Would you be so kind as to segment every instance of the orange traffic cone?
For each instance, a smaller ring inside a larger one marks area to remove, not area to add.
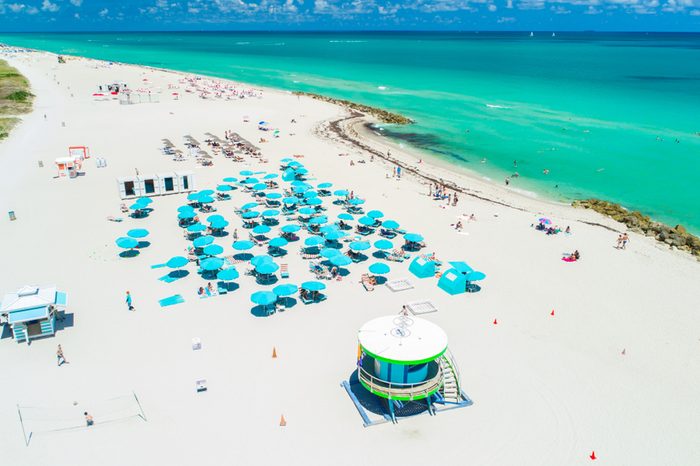
[[[276,348],[274,347],[273,346],[272,358],[277,358]]]
[[[493,325],[497,325],[498,323],[497,319],[494,319],[493,324]]]
[[[550,314],[552,316],[556,315],[555,314],[555,310],[553,308]]]
[[[591,455],[589,456],[591,460],[596,460],[597,458],[595,454],[595,451],[592,451]]]
[[[287,424],[284,415],[281,415],[281,417],[279,425],[282,427],[286,426]]]

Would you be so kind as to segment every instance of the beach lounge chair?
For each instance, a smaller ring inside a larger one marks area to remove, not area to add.
[[[403,291],[414,288],[413,284],[406,278],[388,281],[386,283],[387,288],[394,292]]]
[[[289,278],[288,265],[288,264],[284,263],[286,264],[280,264],[280,274],[281,278]]]
[[[404,261],[407,255],[404,251],[399,249],[396,249],[386,256],[386,259],[390,261],[400,262]]]
[[[371,276],[367,274],[363,274],[360,281],[366,291],[373,291],[374,289],[374,285],[373,280]]]

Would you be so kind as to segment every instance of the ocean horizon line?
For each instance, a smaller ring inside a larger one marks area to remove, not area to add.
[[[296,34],[330,34],[334,33],[345,34],[428,34],[492,34],[549,33],[592,34],[629,34],[674,36],[681,35],[689,35],[700,36],[700,31],[694,30],[683,31],[651,30],[612,30],[598,29],[594,30],[586,29],[582,30],[576,29],[509,29],[505,30],[491,29],[442,29],[438,30],[432,29],[332,29],[222,29],[209,28],[211,29],[149,29],[91,30],[87,29],[75,30],[56,30],[42,29],[22,31],[8,30],[0,30],[0,34],[113,34],[124,33],[128,34],[189,33],[255,33],[268,34],[273,33]]]

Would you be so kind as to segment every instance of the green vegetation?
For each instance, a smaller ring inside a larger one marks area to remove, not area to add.
[[[0,60],[0,141],[8,136],[11,129],[19,120],[14,116],[27,113],[31,110],[33,96],[29,90],[29,82],[16,69],[11,67],[5,61]]]

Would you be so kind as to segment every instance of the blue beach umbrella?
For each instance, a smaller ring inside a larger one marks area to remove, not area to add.
[[[384,239],[380,239],[382,240],[379,240],[374,243],[374,247],[381,250],[389,250],[394,248],[393,244],[391,241]]]
[[[198,198],[198,202],[205,204],[213,203],[215,201],[214,198],[208,195],[203,195]]]
[[[357,198],[353,198],[348,201],[349,204],[354,205],[360,205],[365,203],[365,200],[363,199]]]
[[[332,187],[333,185],[333,183],[328,182],[324,182],[319,184],[316,186],[320,189],[324,189],[325,190]]]
[[[295,185],[293,188],[293,192],[294,192],[298,194],[302,194],[311,189],[312,189],[312,187],[306,184],[301,184]]]
[[[266,175],[262,178],[268,180],[277,178],[279,175],[275,173],[271,173]]]
[[[180,212],[194,212],[194,208],[192,206],[188,205],[185,205],[178,207],[177,211]]]
[[[349,195],[349,191],[345,189],[340,189],[342,190],[337,190],[333,192],[334,195],[340,197],[344,197]]]
[[[216,229],[222,229],[228,226],[229,222],[225,220],[221,219],[223,220],[216,220],[210,223],[211,228]]]
[[[175,256],[171,258],[166,262],[166,266],[170,268],[177,269],[186,266],[189,262],[189,261],[186,257],[180,256]]]
[[[387,229],[396,229],[400,227],[399,223],[393,220],[387,220],[382,223],[382,226]]]
[[[268,192],[270,193],[266,193],[266,198],[272,200],[276,200],[282,198],[282,194],[277,192]]]
[[[231,268],[224,269],[218,272],[217,275],[217,279],[223,281],[231,281],[236,279],[239,278],[240,274],[239,273],[234,267],[229,267]]]
[[[251,176],[255,173],[249,170],[243,170],[238,173],[241,175],[246,177]]]
[[[256,178],[252,177],[248,177],[250,178],[247,178],[240,183],[244,184],[249,185],[254,185],[260,182],[260,180]]]
[[[307,246],[317,246],[324,243],[325,242],[324,238],[323,238],[319,236],[314,236],[307,238],[303,243]]]
[[[223,184],[225,185],[218,185],[216,189],[220,192],[228,192],[233,190],[233,187],[229,186],[231,185],[227,185]]]
[[[346,236],[346,233],[338,230],[332,230],[325,233],[324,234],[324,238],[329,241],[337,241],[337,240]]]
[[[223,216],[219,214],[214,214],[207,217],[207,221],[211,223],[216,221],[220,221],[225,220]]]
[[[264,262],[255,266],[255,268],[256,272],[264,275],[268,275],[273,273],[277,271],[279,269],[279,265],[273,262]]]
[[[314,190],[309,190],[304,193],[304,198],[311,198],[318,197],[318,192]]]
[[[196,213],[193,211],[183,211],[185,212],[180,212],[178,215],[178,219],[186,220],[189,219],[196,217]]]
[[[262,212],[262,216],[270,218],[271,217],[276,217],[280,215],[280,211],[275,209],[269,209]]]
[[[240,240],[235,242],[234,242],[232,246],[234,250],[248,250],[254,247],[254,243],[251,241],[244,240]]]
[[[369,242],[365,241],[357,241],[350,243],[349,248],[354,251],[361,251],[366,250],[370,248],[370,246]]]
[[[378,219],[384,217],[384,213],[378,210],[372,210],[367,213],[367,216],[372,218],[374,219]]]
[[[298,291],[298,287],[293,284],[281,284],[273,287],[273,293],[279,297],[292,295]]]
[[[340,267],[344,267],[351,264],[353,262],[352,261],[348,256],[341,254],[340,255],[334,256],[330,258],[330,262],[334,265]]]
[[[187,227],[187,231],[193,233],[201,232],[206,230],[207,228],[206,226],[200,223],[196,223]]]
[[[308,223],[311,225],[319,225],[327,223],[328,221],[327,217],[323,216],[319,216],[311,219]]]
[[[132,229],[127,232],[127,236],[133,238],[143,238],[149,235],[149,231],[145,229]]]
[[[319,198],[318,197],[314,197],[312,198],[306,199],[305,203],[310,206],[316,206],[321,205],[323,201]]]
[[[277,296],[274,292],[268,291],[257,291],[251,295],[251,301],[255,304],[266,306],[272,304],[277,300]]]
[[[210,236],[200,236],[202,237],[195,238],[193,241],[193,245],[197,248],[202,248],[214,242],[214,237]]]
[[[286,197],[283,199],[283,203],[286,204],[296,204],[299,202],[298,198],[294,197]]]
[[[268,244],[273,247],[278,248],[285,247],[288,243],[287,239],[286,239],[282,237],[277,237],[272,239],[271,239]]]
[[[369,272],[375,275],[383,275],[390,272],[390,268],[387,264],[379,262],[375,263],[374,263],[369,266]]]
[[[301,288],[308,291],[319,291],[323,290],[327,287],[324,283],[316,281],[308,281],[301,284]]]
[[[347,221],[353,221],[354,219],[354,218],[351,214],[347,213],[341,213],[337,216],[340,220]]]
[[[224,177],[222,181],[228,183],[234,183],[238,181],[237,178],[233,177],[226,177],[225,179]]]
[[[224,264],[224,260],[220,258],[216,257],[211,257],[203,260],[200,264],[202,270],[207,271],[214,271],[218,270],[222,268]]]
[[[413,242],[418,243],[423,241],[424,239],[422,235],[414,233],[408,233],[404,235],[404,239],[409,242]]]
[[[214,256],[220,254],[224,251],[223,247],[217,244],[210,244],[203,248],[203,253],[206,255],[210,256]]]
[[[129,206],[130,211],[131,210],[141,210],[145,208],[146,206],[146,205],[136,202]]]
[[[294,224],[287,224],[289,225],[284,225],[280,230],[284,233],[293,233],[297,232],[302,228],[298,225]]]
[[[367,216],[363,216],[357,221],[362,225],[367,226],[371,226],[375,224],[375,220],[372,218]]]
[[[247,211],[242,214],[242,218],[248,220],[256,218],[260,216],[260,212],[254,211]]]
[[[287,165],[290,167],[302,167],[303,165],[299,162],[295,160],[293,160]]]
[[[246,210],[250,210],[258,207],[259,205],[258,203],[254,202],[244,204],[241,208],[241,210],[246,211]]]
[[[337,249],[331,248],[325,248],[320,251],[320,255],[325,258],[327,259],[331,259],[331,258],[341,254]]]
[[[136,203],[138,203],[144,206],[146,206],[150,205],[153,201],[153,200],[147,197],[141,197],[136,200]]]
[[[270,226],[264,225],[258,225],[252,229],[252,232],[256,235],[263,235],[270,232],[271,230]]]
[[[118,247],[125,249],[131,249],[135,248],[138,244],[138,242],[136,239],[128,237],[119,237],[115,242]]]
[[[467,280],[470,281],[477,281],[482,280],[486,278],[486,275],[482,272],[476,271],[472,271],[466,275]]]
[[[196,192],[192,192],[187,195],[187,200],[190,201],[194,201],[196,202],[200,196],[200,193]]]
[[[296,168],[295,173],[298,175],[305,175],[309,173],[308,169],[302,167],[297,169]]]
[[[316,213],[316,211],[312,208],[308,207],[304,207],[300,209],[299,210],[299,214],[304,215],[312,215]]]
[[[256,266],[263,263],[268,262],[273,262],[273,258],[271,256],[264,254],[253,257],[250,261],[251,265]]]
[[[262,191],[268,188],[268,186],[264,183],[257,183],[253,185],[252,188],[255,191]]]
[[[199,191],[200,196],[210,196],[214,194],[214,191],[210,189],[204,189],[206,190]]]

